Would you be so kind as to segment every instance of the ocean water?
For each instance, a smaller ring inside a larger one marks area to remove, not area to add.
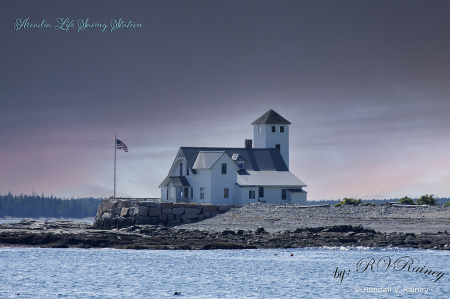
[[[91,224],[95,223],[94,222],[95,218],[63,218],[59,219],[55,218],[41,218],[37,219],[31,218],[7,218],[9,219],[0,218],[0,224],[7,223],[18,223],[22,221],[24,219],[28,220],[45,221],[53,222],[56,221],[68,221],[81,222]]]
[[[0,248],[0,298],[412,298],[450,298],[450,252],[406,249],[371,249],[367,248],[351,249],[338,248],[320,249],[219,250],[202,251],[78,249]],[[179,291],[180,297],[173,294]]]

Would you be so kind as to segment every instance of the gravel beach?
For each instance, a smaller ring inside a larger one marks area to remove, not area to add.
[[[387,204],[378,206],[360,205],[353,205],[316,207],[312,206],[306,207],[293,204],[275,204],[253,203],[239,208],[233,208],[227,212],[199,222],[179,226],[185,229],[195,229],[208,231],[239,230],[254,230],[261,226],[268,232],[277,232],[285,230],[294,230],[298,228],[325,227],[329,226],[342,225],[362,226],[380,232],[386,232],[421,233],[426,232],[433,233],[450,231],[450,207],[440,206],[427,206],[399,207]]]

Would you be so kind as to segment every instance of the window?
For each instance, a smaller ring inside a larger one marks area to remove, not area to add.
[[[258,128],[259,133],[263,132],[262,131],[262,127],[260,125]]]
[[[227,164],[226,163],[222,163],[222,174],[226,174],[227,172]]]
[[[264,187],[259,187],[259,197],[264,197]]]
[[[279,127],[280,133],[284,133],[284,126],[281,126]]]
[[[244,163],[239,163],[238,165],[240,169],[244,169]]]
[[[193,199],[193,188],[191,188],[191,199]]]
[[[229,189],[228,188],[224,188],[224,198],[229,198]]]
[[[271,132],[276,132],[276,128],[275,130],[276,127],[275,126],[271,126]]]
[[[184,175],[183,174],[183,163],[180,163],[180,176]]]
[[[186,175],[189,176],[189,167],[187,165],[187,168]]]
[[[184,194],[184,198],[188,198],[188,189],[186,186],[184,189],[183,196]]]
[[[249,190],[249,199],[255,199],[255,190]]]
[[[281,189],[281,198],[282,200],[286,200],[286,189]]]
[[[205,199],[205,187],[200,187],[200,199]]]
[[[279,151],[280,149],[280,144],[276,144],[275,146]]]

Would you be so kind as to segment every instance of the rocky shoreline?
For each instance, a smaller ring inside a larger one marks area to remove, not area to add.
[[[125,228],[108,230],[96,228],[90,224],[68,221],[57,221],[53,222],[25,220],[19,223],[8,223],[0,225],[0,247],[87,248],[146,249],[180,249],[184,250],[205,249],[253,249],[319,247],[388,247],[450,250],[450,237],[448,233],[450,226],[450,207],[401,207],[383,206],[311,207],[307,208],[293,205],[279,205],[251,204],[240,208],[232,208],[227,212],[202,221],[171,227],[160,225],[135,225]]]

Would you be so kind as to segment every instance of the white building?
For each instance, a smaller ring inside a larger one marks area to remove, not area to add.
[[[253,122],[255,147],[252,147],[252,140],[245,140],[245,148],[184,147],[180,148],[167,176],[160,185],[162,201],[183,202],[191,202],[209,204],[244,205],[253,202],[307,204],[307,193],[302,189],[307,186],[289,171],[289,127],[291,123],[274,111],[270,110]]]

